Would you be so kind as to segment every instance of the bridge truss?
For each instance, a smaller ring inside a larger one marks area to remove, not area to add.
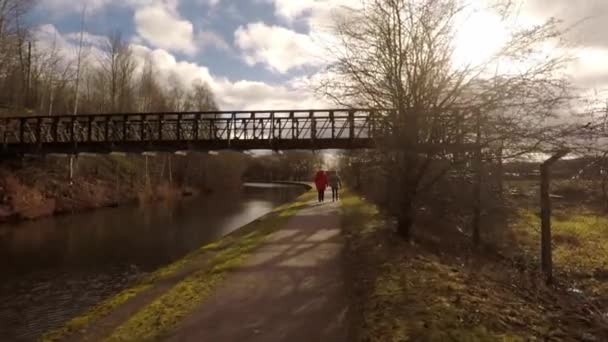
[[[350,149],[374,147],[375,138],[383,136],[387,130],[386,112],[367,109],[331,109],[325,110],[251,111],[217,112],[156,113],[32,116],[0,118],[0,137],[2,141],[2,154],[9,155],[62,153],[66,154],[124,152],[208,150],[246,150],[267,149],[278,150],[301,149]]]

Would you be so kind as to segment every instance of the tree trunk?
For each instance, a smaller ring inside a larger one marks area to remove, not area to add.
[[[397,229],[398,233],[401,237],[407,241],[410,241],[412,228],[414,224],[416,216],[414,201],[415,195],[412,191],[408,190],[403,192],[403,196],[401,200],[401,207],[398,216],[398,224]]]
[[[477,111],[476,140],[476,147],[474,164],[475,170],[475,177],[473,191],[473,204],[474,204],[472,228],[472,241],[474,246],[478,246],[480,242],[481,209],[482,183],[483,182],[482,175],[483,172],[481,140],[481,112]]]
[[[497,156],[497,177],[496,175],[498,188],[499,198],[502,200],[504,197],[504,163],[503,159],[504,147],[504,141],[501,141],[501,144],[498,151]]]

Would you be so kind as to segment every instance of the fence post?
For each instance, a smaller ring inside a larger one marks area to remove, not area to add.
[[[553,278],[552,269],[551,218],[550,182],[551,178],[550,173],[550,166],[567,154],[569,150],[560,150],[548,159],[543,162],[540,167],[541,179],[540,199],[541,211],[541,270],[543,273],[548,284],[552,282]]]

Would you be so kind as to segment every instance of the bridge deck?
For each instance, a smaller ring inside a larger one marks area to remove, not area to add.
[[[0,119],[0,137],[2,141],[2,154],[90,153],[162,151],[198,150],[220,150],[224,149],[243,150],[268,149],[282,150],[287,149],[345,149],[374,147],[374,138],[386,129],[381,113],[371,110],[341,110],[243,111],[229,112],[161,113],[110,114],[13,117]]]

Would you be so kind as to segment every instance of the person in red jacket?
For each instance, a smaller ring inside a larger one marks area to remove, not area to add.
[[[314,180],[315,185],[318,192],[318,201],[323,203],[324,199],[324,193],[326,188],[328,184],[328,179],[326,173],[322,170],[321,170],[317,172],[317,173]]]

